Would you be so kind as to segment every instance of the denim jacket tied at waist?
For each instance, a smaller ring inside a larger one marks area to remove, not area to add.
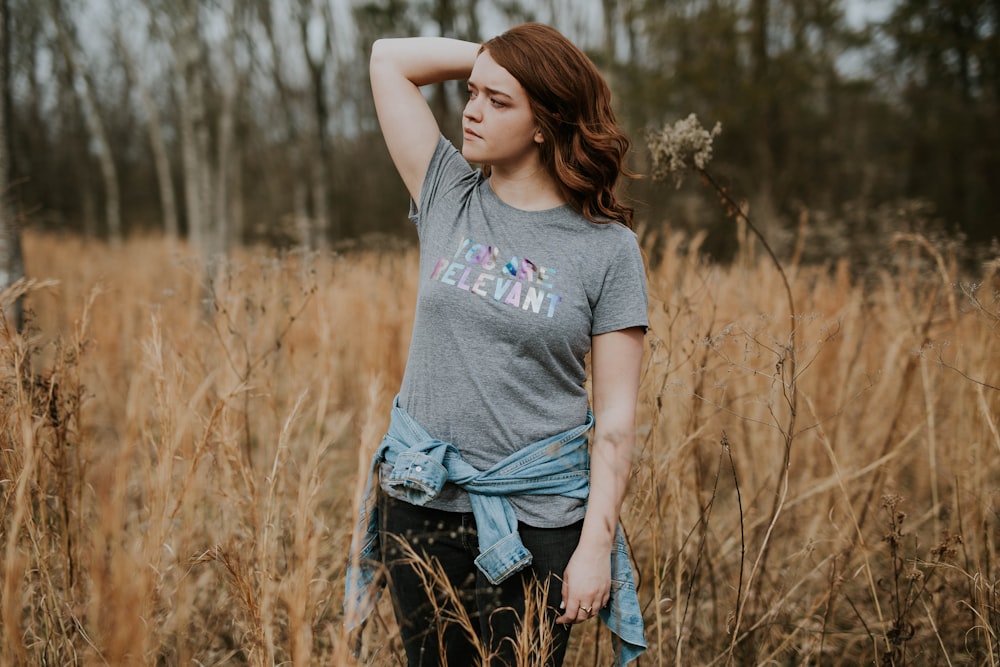
[[[590,411],[584,424],[531,444],[482,472],[463,461],[455,445],[432,438],[395,400],[389,428],[371,463],[357,527],[353,534],[345,592],[346,626],[352,630],[371,613],[383,582],[375,576],[381,559],[375,486],[381,462],[389,463],[393,470],[382,482],[403,493],[408,501],[420,506],[436,498],[447,481],[458,485],[468,493],[477,527],[480,553],[474,563],[495,585],[531,563],[532,555],[524,546],[517,531],[517,518],[506,496],[540,494],[586,499],[589,492],[589,457],[586,434],[595,422]],[[598,613],[601,619],[621,641],[616,641],[616,665],[626,665],[646,649],[641,612],[627,546],[619,526],[611,558],[612,591],[608,605]]]

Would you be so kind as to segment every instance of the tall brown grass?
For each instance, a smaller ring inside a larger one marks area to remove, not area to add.
[[[22,285],[30,318],[23,334],[0,330],[0,664],[237,664],[398,665],[401,656],[390,609],[384,599],[357,646],[341,631],[342,582],[360,476],[388,418],[387,405],[404,365],[418,268],[413,251],[364,251],[326,255],[242,251],[209,276],[192,250],[157,239],[136,239],[116,247],[56,236],[28,235],[24,242],[31,283]],[[705,262],[696,239],[672,234],[651,254],[663,258],[650,270],[651,328],[642,383],[637,460],[623,519],[634,552],[650,647],[639,664],[1000,665],[1000,307],[996,266],[964,278],[945,252],[910,236],[894,240],[894,261],[863,287],[840,265],[787,267],[796,310],[793,338],[780,276],[747,246],[731,267]],[[593,620],[575,630],[567,665],[608,665],[611,648],[608,633]],[[786,400],[793,379],[798,399]]]

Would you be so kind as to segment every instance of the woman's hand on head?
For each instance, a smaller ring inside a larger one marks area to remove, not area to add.
[[[610,551],[604,548],[580,544],[574,552],[564,572],[562,590],[561,614],[555,621],[564,624],[581,623],[596,615],[600,609],[607,604],[610,596],[611,582]]]
[[[467,78],[478,54],[479,44],[444,38],[428,37],[379,39],[373,44],[369,68],[373,97],[381,130],[391,157],[412,198],[418,202],[426,171],[440,135],[438,123],[419,87],[437,82]]]

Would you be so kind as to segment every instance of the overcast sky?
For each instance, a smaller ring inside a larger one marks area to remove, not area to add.
[[[868,22],[875,22],[880,21],[887,17],[890,12],[897,2],[897,0],[845,0],[845,11],[848,21],[855,26],[861,26]]]

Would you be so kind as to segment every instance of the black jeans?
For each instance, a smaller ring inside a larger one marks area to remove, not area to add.
[[[521,523],[518,528],[522,541],[534,557],[531,566],[492,586],[473,562],[479,551],[474,515],[424,508],[380,495],[381,544],[389,578],[388,584],[409,667],[517,667],[517,655],[532,656],[530,664],[558,667],[562,664],[571,627],[555,623],[561,598],[562,574],[581,537],[582,521],[563,528],[535,528]]]

